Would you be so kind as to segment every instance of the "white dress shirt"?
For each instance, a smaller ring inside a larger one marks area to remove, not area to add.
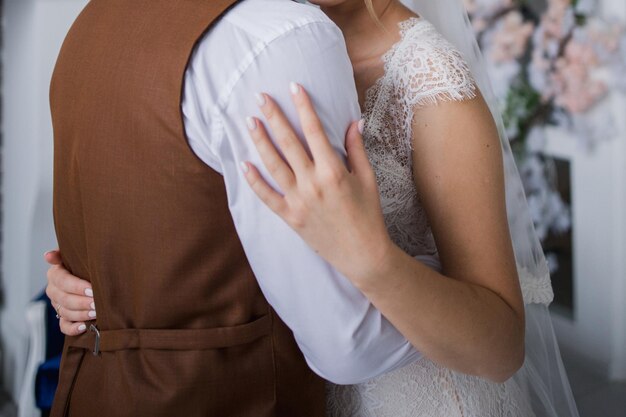
[[[198,157],[224,176],[230,210],[244,249],[264,295],[284,322],[290,327],[310,367],[322,377],[339,384],[359,383],[415,361],[422,356],[410,344],[350,282],[314,252],[286,223],[266,207],[248,186],[239,165],[240,161],[251,160],[273,186],[278,188],[266,171],[250,138],[245,121],[246,116],[262,116],[253,97],[256,92],[267,92],[278,102],[294,125],[299,126],[288,88],[290,80],[302,84],[311,94],[330,139],[339,154],[345,157],[344,138],[349,124],[359,119],[360,114],[352,69],[341,32],[319,9],[287,0],[245,0],[228,12],[199,43],[189,64],[184,90],[183,113],[189,144]]]

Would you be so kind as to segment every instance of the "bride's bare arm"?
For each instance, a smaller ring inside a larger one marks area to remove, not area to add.
[[[499,136],[491,115],[481,96],[475,99],[458,102],[446,102],[416,110],[413,122],[413,174],[418,193],[429,219],[443,268],[443,274],[423,273],[413,260],[395,248],[375,276],[368,277],[356,283],[376,305],[416,347],[432,359],[451,368],[501,381],[506,379],[521,366],[524,356],[524,308],[506,214],[503,165]]]
[[[299,141],[273,101],[268,98],[262,109],[284,156],[278,155],[260,120],[251,120],[251,134],[269,171],[284,192],[280,194],[267,185],[253,165],[247,163],[244,168],[248,181],[262,200],[288,223],[322,256],[352,281],[416,348],[433,360],[449,368],[499,381],[507,380],[521,365],[524,357],[524,310],[506,216],[501,152],[498,135],[487,107],[481,98],[420,109],[416,112],[413,125],[415,181],[430,220],[442,261],[443,273],[438,273],[405,253],[390,241],[383,221],[375,179],[356,126],[351,127],[346,140],[349,171],[332,150],[307,95],[300,86],[294,96],[312,158],[300,148]]]

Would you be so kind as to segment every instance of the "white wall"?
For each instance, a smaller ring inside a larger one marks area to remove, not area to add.
[[[619,145],[613,157],[612,164],[615,168],[616,173],[613,196],[614,205],[619,212],[614,224],[615,229],[612,242],[613,266],[615,273],[613,281],[611,302],[612,306],[611,324],[612,330],[610,343],[611,349],[611,356],[608,372],[610,378],[617,380],[626,380],[626,94],[614,95],[613,102],[619,122],[620,135],[618,139]],[[626,23],[626,0],[605,0],[604,10],[607,15],[619,17],[622,21]]]
[[[612,112],[617,123],[617,135],[599,146],[590,154],[577,146],[572,139],[564,136],[559,132],[550,131],[548,153],[571,161],[572,187],[574,269],[574,295],[575,315],[573,320],[554,315],[555,328],[562,346],[595,364],[600,371],[613,379],[626,380],[626,97],[620,93],[612,93],[607,102],[597,112]],[[600,0],[601,13],[606,16],[620,17],[626,22],[626,2],[622,0]]]
[[[42,259],[42,253],[56,246],[52,217],[52,134],[48,101],[49,81],[59,48],[72,21],[86,3],[86,0],[4,0],[4,18],[3,85],[3,133],[4,147],[2,155],[3,173],[2,185],[3,205],[2,273],[5,298],[0,317],[0,329],[2,341],[3,382],[7,390],[15,397],[20,388],[27,352],[27,331],[24,326],[25,305],[44,287],[46,266]]]

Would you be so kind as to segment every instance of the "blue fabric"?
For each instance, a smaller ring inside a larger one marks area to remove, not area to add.
[[[56,357],[62,353],[64,341],[64,336],[61,332],[56,317],[56,312],[45,292],[35,299],[35,301],[46,301],[46,359]]]
[[[43,410],[50,410],[51,408],[58,383],[61,355],[48,360],[41,365],[38,370],[35,382],[35,398],[37,407]]]
[[[60,331],[55,309],[52,305],[50,300],[44,292],[33,301],[44,301],[46,305],[46,361],[39,366],[35,382],[35,398],[37,407],[44,411],[50,411],[58,383],[60,364],[64,341],[64,336]]]

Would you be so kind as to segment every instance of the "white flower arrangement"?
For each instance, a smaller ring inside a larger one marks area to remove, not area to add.
[[[543,5],[529,0],[464,0],[486,61],[495,93],[500,101],[508,135],[516,156],[536,229],[541,239],[545,239],[549,232],[558,233],[568,231],[571,226],[571,211],[557,190],[553,161],[542,153],[545,145],[545,127],[550,126],[564,130],[586,150],[591,150],[597,144],[614,136],[614,121],[608,116],[601,117],[593,111],[612,89],[626,92],[626,26],[621,22],[604,20],[595,15],[596,0],[543,0]]]

